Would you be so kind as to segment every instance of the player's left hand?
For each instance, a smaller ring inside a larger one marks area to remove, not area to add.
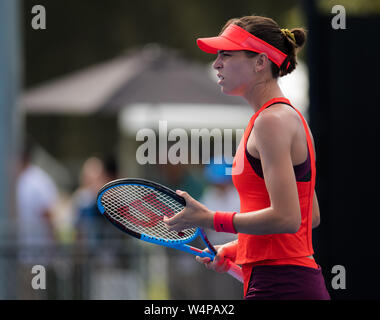
[[[167,226],[169,230],[182,231],[182,230],[194,227],[204,227],[213,228],[213,219],[214,213],[205,206],[193,198],[186,192],[178,190],[177,189],[176,193],[184,198],[186,202],[186,207],[172,218],[164,217],[163,221]]]

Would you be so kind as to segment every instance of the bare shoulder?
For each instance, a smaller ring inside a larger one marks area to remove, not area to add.
[[[300,124],[300,120],[298,116],[295,111],[290,109],[291,108],[286,105],[279,104],[277,105],[262,111],[255,121],[255,131],[257,136],[263,139],[269,138],[273,141],[278,139],[282,140],[287,139],[291,139],[296,132]]]
[[[304,162],[307,156],[307,139],[305,129],[300,116],[294,109],[286,105],[277,104],[277,105],[262,111],[255,121],[255,147],[260,156],[265,155],[282,155],[290,154],[292,159],[293,164],[298,164]],[[307,124],[307,129],[311,137],[314,153],[315,154],[314,140],[310,129]]]

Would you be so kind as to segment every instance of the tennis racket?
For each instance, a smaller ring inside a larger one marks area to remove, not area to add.
[[[186,205],[185,199],[177,194],[172,190],[159,184],[143,179],[128,179],[115,180],[108,183],[99,190],[97,197],[97,205],[99,210],[110,222],[123,231],[141,240],[151,243],[184,251],[200,257],[208,257],[213,260],[217,252],[215,248],[210,243],[204,231],[200,228],[194,228],[186,229],[181,232],[173,231],[169,231],[163,220],[164,216],[171,217],[183,210]],[[237,265],[229,261],[229,268],[228,273],[242,283],[243,279],[241,268]],[[199,235],[211,252],[204,251],[187,244],[197,238]]]

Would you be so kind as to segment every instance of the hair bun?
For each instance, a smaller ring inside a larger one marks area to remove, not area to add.
[[[291,32],[294,36],[295,40],[295,44],[297,48],[299,48],[303,46],[305,44],[306,40],[306,32],[304,29],[300,28],[295,28],[291,30]]]

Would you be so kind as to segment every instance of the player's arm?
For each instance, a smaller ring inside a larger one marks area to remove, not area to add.
[[[317,196],[315,191],[314,190],[313,202],[312,219],[312,228],[315,228],[319,226],[320,222],[320,214],[318,201]]]
[[[319,205],[317,195],[315,191],[314,190],[313,200],[312,219],[312,228],[315,228],[319,226],[320,222],[320,216]],[[314,151],[315,157],[316,159],[316,152],[314,140],[313,136],[309,128],[308,128],[312,143]]]

